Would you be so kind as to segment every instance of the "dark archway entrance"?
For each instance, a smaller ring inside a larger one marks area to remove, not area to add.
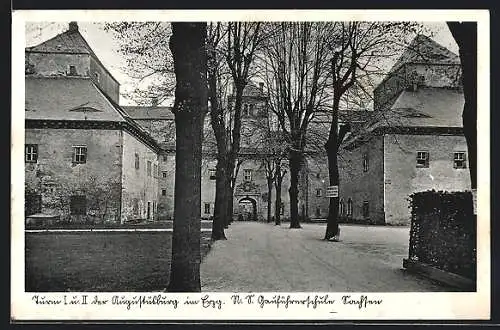
[[[256,202],[253,198],[247,197],[243,197],[245,198],[240,199],[238,203],[238,220],[243,221],[257,221],[257,207]]]

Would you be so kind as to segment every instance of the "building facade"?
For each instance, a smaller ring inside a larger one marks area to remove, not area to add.
[[[154,220],[157,216],[158,168],[158,155],[161,149],[155,140],[140,126],[129,117],[118,104],[119,84],[101,63],[79,32],[76,23],[72,22],[67,31],[41,44],[25,49],[25,212],[27,216],[39,213],[57,215],[61,221],[76,222],[123,222],[139,219]]]
[[[340,192],[341,216],[351,222],[382,224],[408,224],[410,220],[409,196],[413,193],[428,190],[464,191],[470,188],[470,179],[467,160],[467,147],[462,128],[461,115],[464,101],[460,78],[460,64],[458,56],[424,36],[418,35],[387,76],[375,90],[374,97],[374,116],[359,132],[348,137],[342,146],[340,158],[341,178]]]

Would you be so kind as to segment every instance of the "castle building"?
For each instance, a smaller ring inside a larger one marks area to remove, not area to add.
[[[38,45],[25,48],[25,215],[42,213],[55,215],[64,221],[85,221],[118,222],[171,219],[173,215],[175,174],[175,123],[171,108],[155,104],[148,106],[119,106],[119,83],[104,66],[80,33],[76,22],[71,22],[68,30]],[[461,115],[463,99],[460,82],[460,64],[457,56],[428,38],[419,35],[374,92],[374,111],[340,111],[339,124],[349,123],[352,129],[343,143],[339,157],[340,179],[340,214],[346,221],[364,223],[391,224],[410,222],[407,197],[413,192],[430,189],[443,190],[464,190],[470,187],[465,139],[462,134]],[[243,93],[241,143],[233,200],[235,219],[262,220],[267,217],[268,197],[265,162],[272,155],[265,141],[270,128],[268,102],[263,84],[249,82]],[[320,135],[326,136],[329,129],[329,115],[318,114],[310,126],[309,144],[299,178],[299,211],[303,220],[327,218],[329,201],[325,190],[329,185],[328,164]],[[214,212],[216,151],[208,115],[206,119],[201,174],[201,218],[211,218]],[[280,211],[283,219],[289,218],[289,172],[282,183]],[[271,198],[272,215],[275,209],[275,189]]]
[[[118,105],[119,83],[102,64],[79,32],[77,23],[71,22],[68,30],[36,46],[25,49],[25,212],[27,216],[40,213],[56,215],[62,221],[78,221],[123,222],[135,219],[157,219],[158,165],[158,155],[161,150],[159,144]]]
[[[464,99],[461,84],[461,70],[458,56],[429,38],[419,34],[413,41],[374,92],[374,117],[365,124],[357,134],[352,134],[344,141],[339,158],[341,172],[340,189],[340,211],[343,218],[350,222],[382,224],[408,224],[410,219],[409,196],[415,192],[429,190],[457,191],[470,189],[470,179],[467,160],[467,147],[462,128],[462,114]]]

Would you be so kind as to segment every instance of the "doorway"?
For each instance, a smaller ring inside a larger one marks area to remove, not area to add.
[[[238,212],[239,214],[238,219],[244,221],[257,221],[257,209],[256,202],[253,198],[247,197],[246,197],[238,201]]]

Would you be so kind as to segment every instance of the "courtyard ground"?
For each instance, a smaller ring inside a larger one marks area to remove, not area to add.
[[[169,280],[171,257],[172,232],[163,231],[99,232],[26,232],[25,237],[25,291],[54,292],[81,291],[85,292],[108,291],[142,292],[146,291],[164,291]],[[201,255],[206,254],[209,248],[210,231],[202,233]]]
[[[303,229],[289,229],[287,223],[277,227],[272,224],[249,222],[234,222],[226,231],[227,240],[215,242],[201,266],[202,291],[243,292],[266,292],[270,291],[293,292],[399,292],[455,291],[415,275],[402,271],[402,259],[408,256],[409,227],[371,226],[345,225],[341,226],[341,242],[323,241],[326,224],[302,224]]]

